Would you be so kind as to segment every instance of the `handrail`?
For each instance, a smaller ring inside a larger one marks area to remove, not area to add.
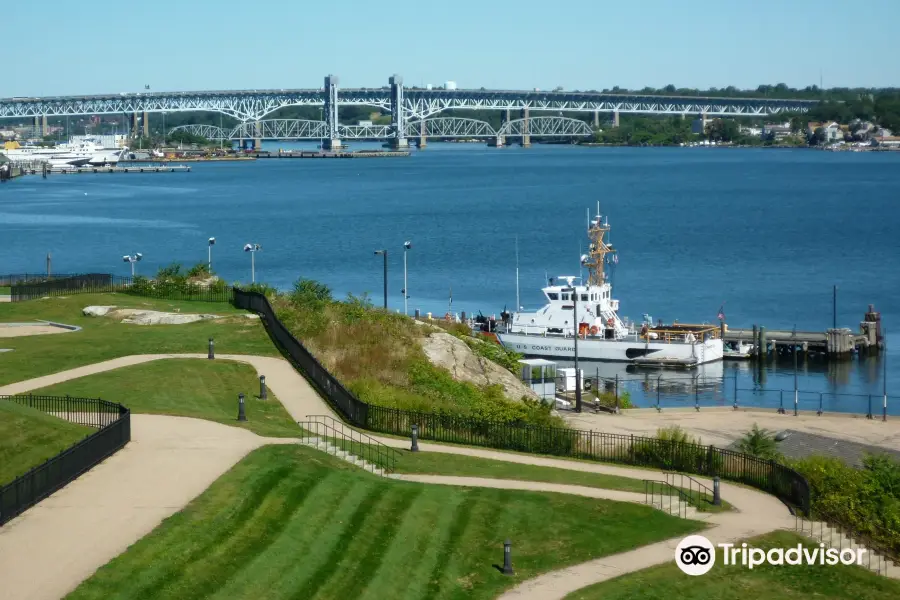
[[[386,455],[391,457],[392,464],[395,465],[399,452],[398,450],[381,442],[373,437],[365,433],[355,429],[344,422],[329,415],[307,415],[307,419],[311,419],[315,421],[321,420],[325,423],[330,422],[332,427],[336,429],[340,426],[341,430],[349,429],[352,437],[355,433],[363,441],[368,444],[378,447]]]
[[[813,508],[810,515],[806,516],[795,512],[795,530],[814,538],[825,543],[825,527],[828,526],[828,544],[833,546],[835,532],[839,533],[837,543],[842,550],[845,536],[858,544],[864,545],[869,551],[867,553],[870,567],[873,553],[877,553],[876,568],[878,573],[882,574],[882,566],[886,574],[888,561],[895,566],[900,565],[900,552],[894,547],[869,535],[841,522],[839,518],[821,509]],[[815,534],[815,526],[818,522],[819,526],[819,533]]]
[[[349,436],[345,431],[344,427],[338,428],[328,423],[325,419],[330,419],[333,424],[344,425],[330,417],[321,415],[307,417],[311,420],[297,422],[305,431],[303,439],[308,442],[314,438],[321,439],[333,446],[336,451],[340,450],[362,458],[367,462],[382,469],[385,475],[394,472],[396,468],[397,451],[366,435],[349,427]]]
[[[691,505],[689,496],[680,489],[672,485],[665,481],[653,480],[643,480],[645,487],[645,503],[652,506],[656,507],[655,497],[659,496],[659,508],[665,510],[665,502],[664,498],[668,498],[668,513],[673,515],[677,514],[680,518],[687,518],[687,507]],[[677,513],[672,513],[673,503],[673,497],[678,499],[674,502]]]
[[[675,487],[681,490],[687,489],[690,504],[698,508],[702,508],[700,502],[706,502],[712,506],[714,502],[714,494],[712,489],[689,475],[677,472],[664,472],[666,482]],[[676,478],[680,478],[679,484],[676,484]],[[687,479],[687,485],[685,485],[685,479]],[[697,495],[694,497],[695,489]]]

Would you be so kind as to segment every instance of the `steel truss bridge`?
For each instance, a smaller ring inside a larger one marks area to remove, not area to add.
[[[543,116],[507,121],[497,131],[486,121],[456,117],[439,117],[406,122],[405,137],[468,138],[502,139],[506,137],[586,137],[592,135],[593,129],[583,120],[557,116],[549,117]],[[286,119],[277,119],[238,124],[231,131],[212,125],[182,125],[169,130],[168,135],[181,131],[212,140],[319,140],[327,136],[328,126],[325,121]],[[395,136],[392,125],[338,125],[338,132],[341,139],[388,139]]]
[[[538,116],[531,119],[529,113],[547,112],[592,113],[595,126],[599,124],[599,113],[612,113],[616,123],[620,113],[717,117],[764,116],[787,112],[807,112],[817,101],[785,99],[667,96],[633,94],[616,94],[592,92],[489,90],[429,90],[406,88],[398,74],[389,78],[389,85],[381,88],[348,88],[339,90],[337,76],[325,76],[325,85],[318,89],[241,90],[181,92],[155,92],[85,96],[0,99],[0,118],[34,117],[36,126],[48,116],[117,114],[132,114],[136,128],[139,114],[143,116],[144,132],[148,133],[148,113],[210,111],[232,116],[243,124],[258,122],[276,110],[292,106],[322,106],[326,130],[322,140],[328,145],[340,145],[341,126],[338,121],[338,107],[347,105],[368,106],[389,111],[392,118],[392,134],[398,145],[404,145],[408,122],[421,122],[446,110],[480,109],[505,111],[510,122],[509,113],[516,110],[525,122],[521,126],[528,129]]]

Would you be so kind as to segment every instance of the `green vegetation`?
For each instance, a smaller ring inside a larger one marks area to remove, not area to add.
[[[514,402],[506,398],[500,385],[480,387],[455,380],[447,370],[434,366],[424,354],[421,341],[428,331],[407,317],[374,309],[366,296],[356,297],[351,295],[343,302],[333,300],[327,287],[317,282],[301,280],[296,283],[292,292],[285,295],[271,295],[270,299],[281,321],[317,358],[332,373],[363,401],[376,405],[429,412],[437,411],[507,422],[563,426],[561,419],[550,416],[550,406],[537,401]]]
[[[810,485],[813,516],[843,525],[873,539],[880,545],[887,547],[896,555],[900,554],[900,462],[884,455],[866,457],[863,469],[851,467],[836,459],[823,457],[812,457],[797,461],[790,461],[789,465],[804,475]]]
[[[92,433],[94,429],[75,424],[44,413],[38,410],[0,399],[0,485],[5,484],[66,449]]]
[[[656,600],[662,598],[685,600],[798,600],[805,598],[825,600],[888,600],[900,597],[900,581],[889,579],[856,566],[837,565],[759,566],[751,570],[742,566],[722,565],[720,553],[713,569],[703,576],[693,577],[683,574],[673,561],[612,579],[580,590],[567,596],[567,600]],[[779,531],[747,540],[748,544],[764,549],[796,547],[799,542],[810,548],[817,548],[818,544],[791,532]]]
[[[637,117],[633,118],[623,117],[620,121],[620,127],[608,127],[595,134],[594,142],[615,145],[654,145],[676,145],[682,143],[687,143],[700,138],[691,132],[692,120],[678,117],[662,118]]]
[[[0,286],[0,295],[10,295],[11,293],[11,287],[9,286]]]
[[[269,389],[267,400],[258,400],[259,382],[255,370],[249,365],[227,360],[165,359],[105,372],[68,381],[35,391],[36,394],[98,397],[125,405],[135,413],[161,414],[200,418],[230,425],[241,426],[262,436],[283,437],[295,437],[300,435],[301,430]],[[245,393],[246,422],[236,422],[239,393]]]
[[[489,360],[505,368],[515,375],[520,376],[519,372],[520,366],[518,361],[522,359],[524,355],[508,349],[493,341],[488,341],[482,337],[474,338],[466,332],[453,331],[454,335],[465,342],[470,349],[477,355],[487,360]]]
[[[3,354],[3,367],[0,371],[0,385],[11,383],[127,355],[146,353],[207,353],[208,338],[214,338],[216,351],[220,353],[252,354],[279,357],[259,320],[245,318],[247,313],[224,303],[159,300],[117,293],[113,294],[88,294],[4,304],[2,310],[4,322],[21,322],[39,319],[81,326],[81,331],[52,335],[5,338],[2,345],[15,351]],[[91,305],[114,305],[124,308],[220,314],[229,318],[201,321],[189,324],[144,326],[120,323],[105,317],[85,317],[81,309]]]
[[[777,443],[774,438],[774,434],[766,429],[760,429],[755,422],[752,429],[746,433],[738,443],[738,450],[745,453],[759,458],[776,460],[780,458],[781,456],[777,449]]]
[[[253,452],[185,508],[98,571],[69,596],[70,600],[142,598],[146,599],[241,598],[357,598],[361,600],[391,598],[495,598],[500,591],[540,573],[699,530],[703,524],[681,520],[643,506],[555,494],[424,485],[379,478],[312,449],[293,446],[269,446]],[[503,575],[491,565],[502,563],[503,539],[512,539],[515,577]]]

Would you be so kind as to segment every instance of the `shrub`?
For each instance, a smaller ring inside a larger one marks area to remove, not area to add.
[[[721,459],[718,454],[710,452],[708,447],[702,445],[700,438],[691,436],[677,425],[658,429],[655,439],[643,440],[634,444],[631,449],[633,461],[637,464],[663,469],[705,474],[716,473],[721,466]]]
[[[524,355],[508,349],[493,341],[489,341],[481,336],[474,338],[471,335],[460,333],[458,329],[448,329],[452,335],[464,341],[467,345],[474,353],[482,358],[489,360],[503,367],[515,375],[519,376],[520,364],[517,362],[522,359]]]
[[[774,460],[778,460],[781,456],[777,449],[777,444],[774,438],[774,434],[766,429],[760,429],[758,425],[754,423],[753,428],[744,435],[742,439],[738,442],[738,449],[742,452],[758,458]]]
[[[324,303],[329,303],[333,301],[331,291],[327,285],[308,279],[300,278],[294,284],[289,299],[293,304],[303,307],[317,307]]]
[[[208,263],[201,262],[196,264],[188,270],[186,275],[188,279],[196,278],[200,278],[205,279],[211,276],[212,272],[209,267]]]
[[[241,285],[237,283],[233,284],[235,288],[239,288],[247,292],[257,292],[262,294],[271,299],[278,294],[277,288],[264,283],[255,282],[248,285]]]

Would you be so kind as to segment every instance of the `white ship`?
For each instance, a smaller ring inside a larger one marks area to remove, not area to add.
[[[125,154],[128,148],[105,148],[92,139],[88,138],[75,143],[69,143],[50,148],[45,147],[27,146],[7,149],[3,151],[11,161],[34,161],[47,162],[52,167],[66,168],[67,167],[115,165]]]
[[[589,360],[627,362],[640,366],[657,367],[691,367],[723,359],[723,344],[718,326],[684,324],[654,325],[648,316],[638,330],[633,324],[626,324],[618,315],[619,301],[611,297],[611,286],[606,277],[606,265],[617,260],[615,250],[606,240],[610,225],[598,215],[589,224],[588,234],[591,240],[588,253],[580,258],[590,273],[586,284],[578,277],[551,278],[548,286],[542,289],[548,304],[536,312],[503,313],[503,323],[498,323],[495,331],[497,339],[503,346],[525,355],[569,359],[574,356],[577,320],[578,357]]]

